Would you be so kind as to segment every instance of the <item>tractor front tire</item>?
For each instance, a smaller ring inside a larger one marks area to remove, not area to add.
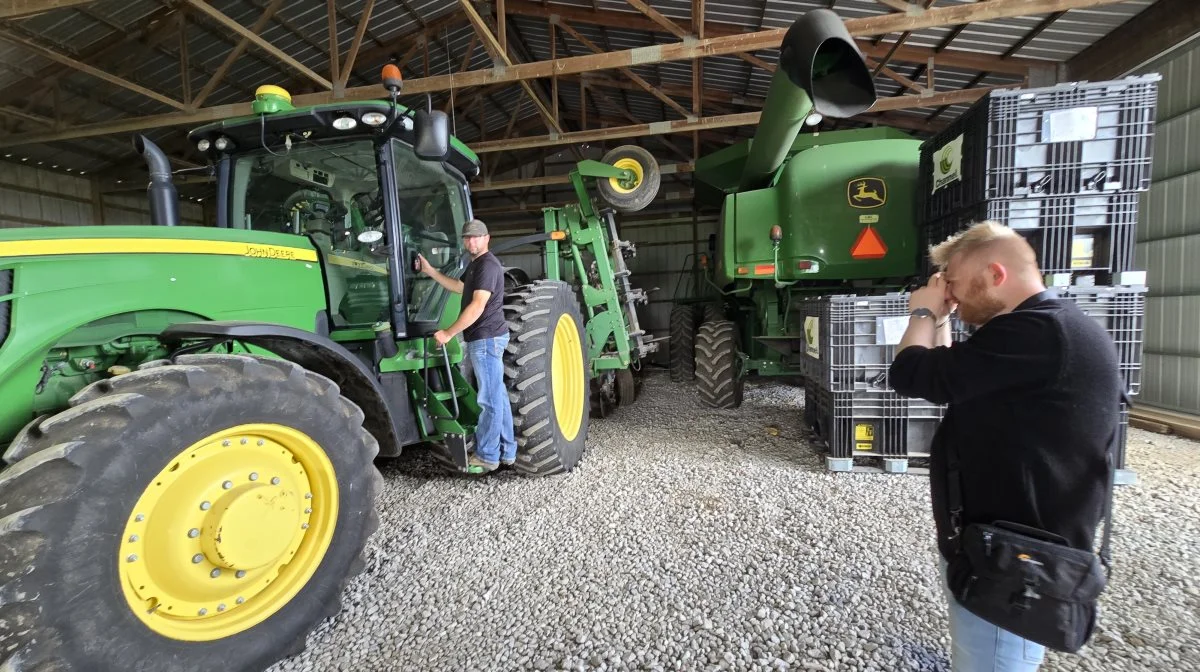
[[[670,314],[669,343],[668,341],[670,378],[675,382],[689,382],[695,377],[695,346],[699,315],[699,307],[694,304],[678,304],[673,307]]]
[[[600,178],[596,180],[597,188],[602,198],[617,210],[623,212],[632,212],[641,210],[651,203],[657,195],[660,188],[661,178],[661,169],[652,154],[642,147],[635,145],[625,145],[613,149],[602,158],[602,162],[618,168],[631,170],[636,176],[635,184],[631,186],[624,185],[614,178]]]
[[[379,524],[374,503],[382,479],[372,463],[380,447],[363,426],[363,411],[342,396],[335,383],[287,361],[240,355],[192,355],[94,383],[74,395],[67,410],[30,424],[4,455],[13,465],[0,474],[0,590],[6,597],[0,609],[0,668],[16,671],[259,670],[303,650],[306,636],[323,619],[338,613],[347,578],[362,570],[364,544]]]
[[[587,336],[575,292],[565,281],[541,280],[507,295],[504,308],[510,332],[510,340],[504,356],[506,386],[509,392],[518,451],[514,469],[526,475],[542,476],[569,472],[579,462],[584,451],[591,412]]]
[[[715,321],[702,324],[697,337],[695,364],[698,392],[702,403],[710,408],[733,409],[739,407],[743,401],[744,379],[742,375],[735,325],[732,321]]]

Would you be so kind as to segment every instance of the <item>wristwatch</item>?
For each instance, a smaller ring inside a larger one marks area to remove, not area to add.
[[[910,317],[927,318],[935,320],[935,327],[939,328],[945,325],[948,321],[948,319],[940,323],[936,323],[936,316],[929,308],[917,308],[910,312]]]

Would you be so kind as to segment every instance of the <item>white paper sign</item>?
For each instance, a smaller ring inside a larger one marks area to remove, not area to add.
[[[1075,142],[1091,140],[1095,139],[1098,131],[1098,107],[1082,107],[1064,110],[1048,111],[1043,114],[1042,141],[1051,143],[1064,142]]]
[[[878,333],[882,336],[882,345],[895,345],[899,344],[908,326],[910,318],[907,316],[898,316],[900,317],[879,318],[880,324],[880,328]]]

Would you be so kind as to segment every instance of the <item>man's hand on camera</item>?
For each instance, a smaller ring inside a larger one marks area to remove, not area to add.
[[[947,287],[945,279],[940,272],[932,276],[927,285],[912,292],[910,296],[909,305],[910,311],[921,308],[925,308],[933,312],[939,322],[945,319],[955,307],[947,298]]]

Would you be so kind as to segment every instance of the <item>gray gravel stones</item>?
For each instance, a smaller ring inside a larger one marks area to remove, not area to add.
[[[311,634],[306,652],[273,667],[271,672],[353,670],[948,670],[949,635],[937,574],[926,476],[830,473],[806,439],[800,419],[804,393],[776,383],[750,384],[743,407],[729,412],[701,409],[690,388],[655,372],[635,405],[591,424],[588,451],[578,469],[565,476],[530,480],[502,472],[480,480],[445,475],[419,450],[385,464],[381,527],[368,546],[367,568],[347,589],[342,612]],[[1132,430],[1128,454],[1141,484],[1118,489],[1114,576],[1104,601],[1100,631],[1080,656],[1051,654],[1043,670],[1200,669],[1200,506],[1200,446],[1190,441]]]

